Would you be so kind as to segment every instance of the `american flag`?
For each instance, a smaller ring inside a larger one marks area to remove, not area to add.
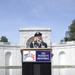
[[[35,59],[35,55],[31,53],[30,56],[33,60]]]

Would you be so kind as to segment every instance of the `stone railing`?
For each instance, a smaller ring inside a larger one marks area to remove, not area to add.
[[[0,45],[4,45],[15,46],[20,46],[20,44],[16,43],[4,42],[0,42]]]
[[[52,68],[75,68],[75,65],[52,65]],[[0,69],[22,69],[22,66],[0,66]]]
[[[73,45],[71,46],[75,45],[75,41],[71,41],[67,42],[63,42],[57,43],[52,43],[52,46],[64,46]]]

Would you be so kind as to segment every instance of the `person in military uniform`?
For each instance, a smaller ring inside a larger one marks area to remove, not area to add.
[[[42,40],[42,33],[38,32],[36,32],[34,36],[34,41],[30,43],[30,48],[47,48],[47,44]]]

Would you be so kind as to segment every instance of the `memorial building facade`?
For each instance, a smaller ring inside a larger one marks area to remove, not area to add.
[[[19,33],[20,31],[20,41],[19,45],[17,42],[16,44],[12,43],[6,43],[0,42],[0,75],[22,75],[22,61],[21,57],[22,58],[20,50],[22,48],[29,48],[30,42],[34,40],[34,34],[38,31],[40,31],[41,32],[43,36],[42,36],[44,41],[48,44],[48,48],[52,48],[52,50],[53,56],[51,61],[52,63],[52,75],[75,75],[75,58],[74,60],[75,54],[75,41],[68,42],[56,43],[51,43],[51,38],[50,33],[51,35],[51,29],[49,28],[20,28]]]

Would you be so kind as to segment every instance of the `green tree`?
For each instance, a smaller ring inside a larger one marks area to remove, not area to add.
[[[68,31],[66,31],[65,36],[63,40],[61,40],[61,42],[64,41],[75,41],[75,18],[72,22],[72,24],[68,27]]]
[[[4,36],[2,36],[0,42],[8,42],[8,39]]]

